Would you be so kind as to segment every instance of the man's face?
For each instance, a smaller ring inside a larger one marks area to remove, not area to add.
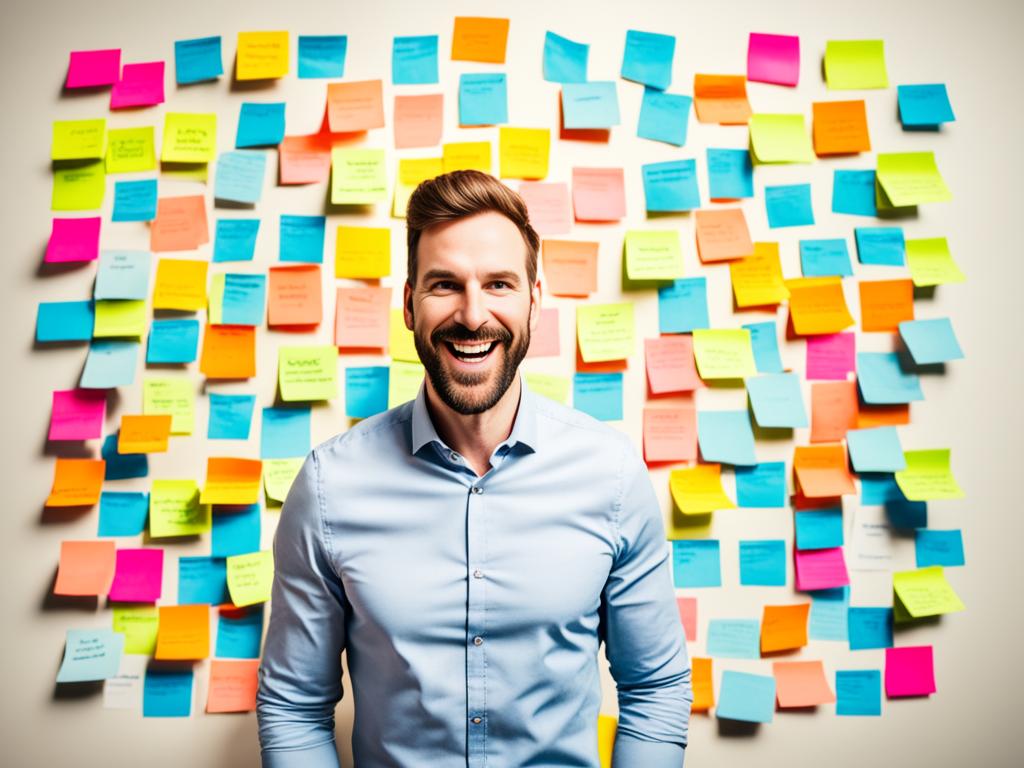
[[[473,216],[437,225],[423,231],[418,245],[416,285],[405,287],[405,322],[414,332],[415,345],[434,390],[446,405],[461,414],[477,414],[492,408],[507,391],[528,348],[539,314],[539,283],[529,285],[526,270],[526,246],[516,224],[498,212],[484,212]]]

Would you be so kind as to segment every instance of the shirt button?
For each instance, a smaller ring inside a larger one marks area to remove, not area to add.
[[[482,722],[482,718],[478,717],[473,717],[470,721],[474,724],[479,724]]]
[[[472,493],[476,494],[478,495],[483,493],[483,488],[479,486],[472,486]]]
[[[473,577],[478,579],[483,578],[483,573],[481,570],[477,569],[473,571]]]
[[[453,451],[449,453],[449,459],[453,462],[458,462],[460,459],[460,455]]]
[[[482,645],[484,641],[482,637],[478,636],[477,636],[472,639],[474,640],[473,641],[474,645],[478,646]]]

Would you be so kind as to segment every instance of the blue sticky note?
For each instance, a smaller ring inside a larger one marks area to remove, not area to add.
[[[927,502],[902,499],[898,500],[885,501],[884,508],[889,524],[893,527],[899,529],[919,529],[927,526]]]
[[[714,658],[760,659],[760,622],[755,619],[713,619],[708,622],[707,654]]]
[[[68,629],[64,656],[56,678],[56,683],[73,683],[105,680],[118,674],[124,646],[125,635],[108,629]]]
[[[849,646],[850,650],[879,649],[893,647],[893,609],[889,607],[849,607],[848,612],[848,624]]]
[[[102,250],[98,262],[94,298],[98,300],[115,299],[129,299],[133,300],[146,299],[149,294],[149,283],[151,256],[149,251]]]
[[[253,260],[260,219],[217,219],[212,262],[249,261]]]
[[[903,266],[905,262],[905,237],[902,227],[859,227],[854,230],[859,262],[865,264],[889,266]]]
[[[602,81],[581,83],[565,83],[562,88],[562,108],[563,126],[567,129],[605,129],[619,124],[620,116],[615,82]]]
[[[942,363],[964,357],[949,318],[938,318],[934,319],[905,321],[899,323],[899,332],[902,339],[916,364],[923,365]]]
[[[647,164],[641,166],[646,206],[648,212],[671,212],[692,210],[700,207],[700,198],[697,180],[695,159],[687,159]]]
[[[753,197],[753,168],[749,150],[740,149],[708,148],[706,152],[707,158],[710,197],[712,201],[736,199]]]
[[[105,438],[101,448],[101,457],[105,462],[105,480],[117,480],[148,476],[148,456],[144,454],[121,454],[117,452],[118,440],[118,433],[112,433]]]
[[[248,505],[217,505],[212,515],[211,555],[216,558],[224,558],[236,555],[253,553],[260,550],[261,530],[260,505],[257,503]]]
[[[347,48],[347,35],[325,35],[321,36],[298,36],[298,75],[299,79],[318,78],[340,78],[344,76],[344,71]]]
[[[770,186],[765,188],[765,200],[768,219],[770,228],[811,225],[815,224],[811,200],[811,189],[810,184],[795,184],[791,185]]]
[[[668,93],[649,87],[645,87],[641,105],[637,133],[639,137],[663,142],[677,146],[684,146],[687,139],[689,118],[692,101],[690,96]]]
[[[151,324],[147,352],[147,364],[181,364],[195,362],[197,354],[200,326],[198,319],[185,318],[183,319],[154,319]]]
[[[149,495],[143,492],[124,492],[102,491],[100,501],[99,521],[97,536],[104,537],[136,536],[144,531],[148,515]]]
[[[215,653],[217,658],[251,659],[259,658],[263,627],[263,605],[248,606],[244,611],[221,611],[218,620]]]
[[[222,558],[208,557],[189,557],[181,556],[178,560],[178,605],[205,604],[217,605],[231,602],[226,579],[226,560]]]
[[[880,670],[836,670],[836,716],[881,716],[881,695],[882,691]]]
[[[800,510],[794,511],[796,546],[798,550],[821,549],[842,546],[844,538],[843,531],[843,519],[841,507],[832,508]]]
[[[924,399],[918,375],[905,372],[901,368],[898,354],[894,352],[873,353],[869,352],[861,352],[856,354],[857,362],[857,380],[862,399],[866,404],[894,404],[907,403]]]
[[[210,393],[209,398],[210,403],[209,408],[208,439],[224,439],[247,440],[249,436],[251,421],[255,403],[255,395],[238,395]]]
[[[832,212],[837,213],[868,216],[877,216],[877,211],[875,197],[875,170],[834,170],[833,183]]]
[[[280,217],[279,246],[279,257],[282,262],[323,263],[326,222],[326,216],[289,215],[283,214]]]
[[[597,419],[608,421],[621,420],[623,416],[623,373],[575,373],[573,381],[573,407]]]
[[[842,238],[828,239],[801,240],[799,245],[802,275],[806,277],[829,276],[852,276],[853,272],[846,241]]]
[[[550,31],[546,31],[543,53],[543,77],[546,81],[559,83],[586,82],[589,45],[575,42]]]
[[[139,342],[131,340],[116,340],[96,339],[91,343],[82,375],[78,386],[85,388],[103,389],[128,386],[134,383],[139,346]]]
[[[706,277],[676,279],[670,284],[658,288],[658,309],[660,333],[686,333],[696,329],[709,329],[709,317],[706,284]]]
[[[740,582],[742,586],[786,586],[786,544],[784,540],[741,540],[739,544]]]
[[[145,179],[133,181],[115,181],[114,204],[112,215],[112,222],[140,222],[151,221],[156,218],[158,192],[156,179]]]
[[[285,134],[285,102],[261,103],[243,102],[240,109],[235,144],[236,148],[275,146],[281,143]]]
[[[956,120],[952,109],[945,84],[897,85],[897,95],[900,119],[904,128],[931,127]]]
[[[896,428],[891,426],[883,426],[874,428],[850,430],[846,434],[848,452],[853,469],[857,472],[895,472],[906,468],[906,463]]]
[[[146,669],[143,687],[143,717],[188,717],[191,711],[193,676],[193,668],[165,668],[153,666]]]
[[[369,366],[367,367],[350,367],[345,369],[345,406],[346,416],[353,418],[366,418],[387,410],[389,379],[389,368],[385,366]]]
[[[772,722],[775,707],[776,689],[774,677],[747,673],[726,669],[722,674],[721,685],[715,712],[717,718],[751,722],[768,723]]]
[[[439,82],[438,67],[438,35],[433,35],[417,36],[395,37],[393,42],[392,57],[392,82],[396,85],[419,84],[433,84]]]
[[[304,457],[310,450],[310,442],[311,406],[307,406],[281,408],[269,407],[263,408],[262,415],[260,459]]]
[[[51,302],[41,302],[38,306],[36,328],[36,341],[42,343],[48,342],[87,341],[91,339],[94,325],[94,306],[92,301]]]
[[[663,90],[667,89],[671,82],[672,72],[672,65],[676,40],[674,36],[628,29],[626,35],[625,48],[620,77]]]
[[[951,530],[917,529],[915,533],[915,540],[916,562],[918,568],[935,565],[944,566],[963,566],[965,562],[961,531],[957,529]]]
[[[780,373],[748,377],[745,381],[750,402],[757,424],[763,428],[793,428],[810,426],[803,402],[799,375],[792,373]]]
[[[759,373],[783,373],[783,368],[778,343],[777,330],[775,322],[767,322],[745,324],[741,327],[748,329],[751,334],[751,340],[756,367]]]
[[[459,124],[464,126],[471,125],[492,125],[508,122],[507,101],[507,84],[506,75],[502,73],[479,74],[467,73],[460,76],[459,85]]]
[[[721,585],[720,545],[717,539],[685,539],[672,541],[673,559],[673,573],[674,583],[677,588],[702,587],[716,587]]]
[[[267,275],[263,274],[243,274],[231,273],[225,275],[222,312],[222,323],[229,325],[262,326],[265,312]]]
[[[847,643],[848,636],[849,586],[830,589],[818,590],[810,592],[812,599],[808,624],[808,634],[810,639],[842,642]]]
[[[176,41],[174,45],[175,51],[175,62],[176,82],[180,85],[217,79],[223,72],[223,65],[220,36],[209,37]]]
[[[710,463],[722,463],[738,465],[757,465],[754,443],[754,437],[749,415],[745,409],[741,411],[698,411],[698,439],[701,455],[704,461]]]
[[[892,473],[864,473],[859,475],[861,486],[861,505],[880,505],[893,500],[898,501],[906,499],[899,488]]]
[[[742,508],[780,508],[786,506],[786,462],[763,462],[752,466],[735,468],[735,476],[738,506]]]
[[[214,199],[249,204],[257,203],[261,196],[265,177],[266,155],[261,152],[241,150],[221,153],[217,163],[214,190]]]

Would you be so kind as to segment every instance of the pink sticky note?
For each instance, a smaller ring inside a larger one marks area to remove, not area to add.
[[[849,578],[843,554],[842,546],[817,550],[797,550],[795,554],[796,587],[797,591],[806,591],[835,588],[849,584]]]
[[[580,221],[614,221],[622,219],[626,213],[624,178],[623,168],[574,168],[572,182],[573,186],[572,193],[575,218]]]
[[[799,79],[800,55],[798,36],[756,33],[750,33],[748,49],[747,70],[747,80],[790,86],[797,86]]]
[[[836,334],[817,335],[807,337],[806,368],[806,379],[811,380],[846,380],[848,372],[856,371],[855,333],[838,333]]]
[[[165,99],[164,90],[164,75],[165,63],[161,61],[144,63],[126,64],[123,69],[122,78],[114,84],[111,93],[110,108],[115,109],[132,107],[147,106],[163,103]]]
[[[696,642],[697,612],[697,599],[694,597],[677,597],[676,600],[678,610],[687,641],[692,642]]]
[[[119,78],[121,49],[104,49],[102,50],[76,51],[71,52],[65,86],[69,89],[113,85]]]
[[[85,218],[53,218],[52,228],[44,259],[45,263],[81,262],[97,260],[99,252],[100,217],[89,217]]]
[[[697,418],[695,406],[691,403],[672,407],[661,407],[643,408],[643,451],[645,461],[649,463],[664,462],[696,461],[698,451],[697,428]]]
[[[108,594],[109,601],[153,603],[160,599],[162,588],[163,560],[164,549],[118,549],[116,555],[114,578]]]
[[[568,188],[566,183],[522,182],[518,191],[526,204],[531,225],[542,236],[556,235],[569,233],[571,229]]]
[[[652,395],[693,391],[702,385],[697,373],[693,350],[692,336],[686,335],[659,336],[645,340],[645,354],[648,385]]]
[[[531,341],[526,357],[556,357],[560,355],[559,328],[558,308],[542,308],[537,328],[531,335]]]
[[[102,437],[106,400],[106,390],[88,389],[77,389],[53,392],[51,417],[48,440],[84,440]]]
[[[934,677],[933,650],[932,646],[912,646],[904,647],[886,648],[885,677],[885,689],[888,697],[921,696],[933,693],[937,690]]]

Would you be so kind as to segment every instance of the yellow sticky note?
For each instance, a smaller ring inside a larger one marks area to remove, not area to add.
[[[147,324],[146,302],[142,300],[96,300],[94,304],[95,311],[93,336],[97,338],[120,337],[139,337],[145,333]]]
[[[283,503],[292,484],[303,464],[304,457],[291,458],[263,459],[263,476],[266,495],[270,500]]]
[[[216,113],[181,113],[167,112],[165,116],[161,158],[162,162],[179,163],[208,163],[214,159],[216,152]]]
[[[389,319],[389,353],[393,361],[420,363],[420,359],[415,346],[413,331],[409,330],[405,324],[403,310],[398,308],[391,308]]]
[[[150,494],[149,521],[149,533],[152,538],[173,537],[199,534],[211,530],[212,521],[210,506],[201,503],[198,485],[193,480],[180,480],[158,479],[153,481]]]
[[[721,481],[721,468],[719,464],[703,464],[688,468],[675,470],[670,473],[670,491],[677,508],[684,514],[703,514],[719,510],[736,508],[735,503],[727,496]]]
[[[239,32],[236,59],[236,78],[238,81],[281,78],[288,74],[289,66],[289,36],[287,31],[252,31],[248,32]]]
[[[487,173],[491,173],[492,161],[492,151],[491,142],[463,142],[447,143],[442,146],[443,173],[447,173],[457,170],[477,170]]]
[[[226,281],[226,275],[222,273],[212,275],[210,282],[210,287],[207,296],[207,304],[208,324],[213,325],[218,325],[222,324],[223,311],[223,300]]]
[[[156,414],[168,414],[172,415],[171,435],[190,435],[194,428],[194,392],[191,380],[184,378],[168,378],[146,377],[143,384],[143,413],[147,415]]]
[[[900,153],[880,153],[877,159],[876,182],[876,202],[880,208],[887,208],[913,206],[925,203],[950,201],[952,197],[951,192],[944,182],[936,164],[933,151]]]
[[[103,160],[64,162],[53,168],[53,186],[51,202],[51,209],[57,211],[95,210],[101,207],[104,199],[106,183],[105,165]]]
[[[387,227],[342,226],[337,227],[335,257],[335,277],[340,278],[375,279],[391,275],[391,230]]]
[[[425,370],[422,364],[418,362],[393,361],[389,368],[388,409],[417,398],[416,397],[424,378]]]
[[[106,170],[107,174],[151,171],[156,169],[154,129],[151,125],[137,128],[111,129],[107,135]]]
[[[69,160],[102,159],[105,153],[105,134],[106,124],[105,119],[90,119],[88,120],[54,121],[52,127],[51,159],[56,161]]]
[[[235,606],[242,607],[268,601],[270,597],[274,571],[273,555],[269,550],[226,557],[226,571],[228,587],[232,602]]]
[[[371,204],[385,200],[387,196],[385,169],[385,150],[370,149],[336,148],[332,150],[331,201],[333,205],[354,205]]]
[[[785,284],[790,294],[790,317],[794,332],[799,336],[838,333],[853,324],[853,319],[846,304],[841,278],[834,277],[788,279]]]
[[[582,360],[586,363],[623,360],[631,356],[634,351],[634,306],[631,301],[611,304],[583,304],[577,307],[577,339]]]
[[[207,462],[207,473],[206,482],[200,495],[200,504],[222,504],[241,505],[258,503],[261,484],[262,462],[257,459],[249,459],[222,457],[208,457]]]
[[[112,629],[125,635],[123,652],[127,654],[144,655],[152,655],[155,649],[159,623],[158,607],[154,606],[137,606],[123,607],[115,606],[113,610]]]
[[[396,184],[393,202],[392,215],[397,218],[405,218],[409,199],[418,185],[424,181],[436,177],[444,172],[443,158],[407,158],[399,160],[398,178]]]
[[[285,402],[326,400],[333,399],[337,394],[337,369],[338,347],[330,346],[281,347],[279,351],[279,387],[281,397]]]
[[[746,329],[695,329],[693,333],[694,353],[699,376],[704,380],[715,379],[733,379],[756,375],[757,371],[754,358],[750,331]]]
[[[568,377],[527,371],[524,375],[527,386],[533,392],[564,405],[568,405],[571,382]]]
[[[942,566],[931,566],[910,571],[893,572],[893,587],[898,600],[894,607],[894,618],[898,621],[937,615],[964,610],[965,606],[946,579]]]
[[[760,306],[774,306],[789,298],[789,292],[785,285],[780,262],[778,243],[759,242],[754,244],[754,252],[752,256],[733,261],[729,263],[730,274],[736,305],[742,308]]]
[[[824,60],[825,79],[828,88],[834,90],[869,89],[884,88],[888,87],[888,82],[884,54],[884,40],[829,40],[826,44]]]
[[[924,501],[962,498],[964,493],[957,483],[951,471],[949,449],[922,450],[904,451],[906,468],[895,473],[895,480],[906,498],[912,501]]]
[[[163,258],[158,261],[153,296],[153,309],[170,309],[190,311],[198,311],[206,305],[206,286],[209,261],[176,259]]]
[[[752,159],[757,163],[808,163],[814,160],[815,156],[802,114],[754,114],[748,120]]]
[[[599,714],[597,728],[599,756],[601,768],[611,768],[611,763],[616,735],[617,727],[617,718],[607,715]]]
[[[628,230],[625,234],[625,255],[627,276],[631,280],[672,280],[683,276],[683,257],[678,230]]]
[[[500,127],[499,132],[499,150],[500,174],[502,178],[541,179],[547,177],[550,145],[550,129]]]
[[[906,258],[908,267],[915,286],[931,286],[950,283],[966,282],[966,277],[954,261],[945,237],[932,238],[910,239],[905,240]]]

